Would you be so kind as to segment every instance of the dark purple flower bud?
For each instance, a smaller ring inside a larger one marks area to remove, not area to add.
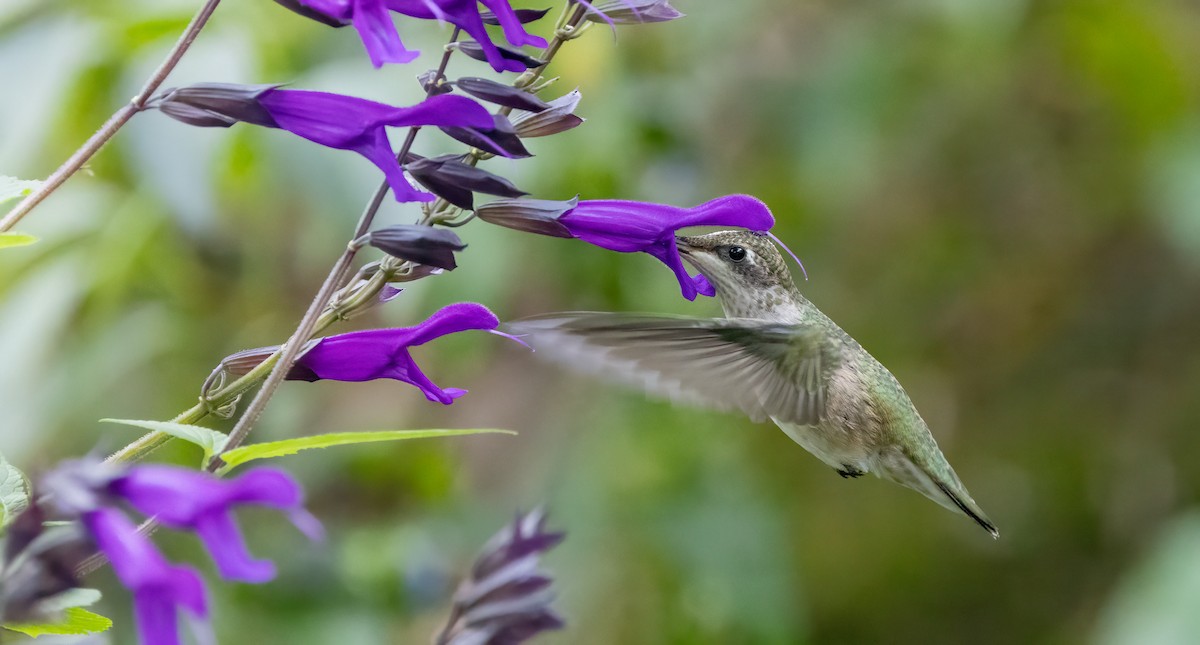
[[[195,571],[190,568],[171,565],[154,546],[121,511],[110,508],[101,508],[83,514],[83,523],[101,551],[107,556],[120,583],[132,592],[138,628],[143,645],[179,645],[177,610],[182,609],[198,619],[205,619],[208,613],[203,584]]]
[[[22,623],[43,622],[55,622],[54,611],[46,606],[45,602],[62,593],[81,586],[75,572],[76,568],[87,556],[93,548],[83,531],[76,525],[46,528],[44,511],[40,505],[32,504],[17,516],[6,528],[2,574],[0,578],[0,622]]]
[[[538,113],[522,112],[513,115],[511,122],[518,137],[528,138],[552,135],[581,125],[586,120],[573,114],[581,99],[581,92],[577,89],[549,102],[548,108]]]
[[[445,627],[435,642],[448,645],[516,645],[543,631],[561,628],[566,624],[550,606],[555,597],[550,576],[539,568],[540,556],[564,539],[564,534],[545,532],[545,516],[539,509],[517,518],[514,523],[491,538],[477,558],[469,577],[461,583],[454,595],[453,622]]]
[[[496,71],[510,71],[519,72],[527,69],[535,69],[546,65],[545,61],[541,60],[517,50],[502,46],[494,46],[487,49],[478,42],[470,41],[463,41],[452,45],[468,57],[478,60],[488,62],[493,50],[500,59],[500,68]],[[497,64],[493,64],[494,69]]]
[[[326,14],[304,5],[298,0],[273,0],[278,4],[300,15],[332,27],[339,28],[351,24],[350,19],[342,19],[335,16]]]
[[[489,172],[462,162],[460,156],[452,155],[443,156],[410,162],[407,167],[410,174],[419,182],[433,192],[459,208],[470,210],[474,208],[474,192],[509,197],[516,197],[528,194],[504,178]]]
[[[441,75],[438,74],[437,70],[428,70],[417,77],[421,86],[429,96],[434,96],[449,93],[453,91],[451,85],[445,82]]]
[[[541,112],[551,106],[529,92],[509,85],[486,79],[474,77],[465,77],[455,80],[452,84],[473,97],[492,103],[531,112]]]
[[[756,231],[766,231],[774,225],[774,219],[766,205],[749,195],[731,195],[712,200],[691,208],[683,208],[659,204],[619,200],[581,201],[578,206],[558,219],[575,237],[597,246],[619,252],[646,252],[670,267],[679,281],[683,296],[693,301],[697,294],[715,296],[714,288],[704,280],[692,277],[684,266],[676,244],[675,233],[678,229],[693,226],[734,226]]]
[[[275,576],[275,567],[270,561],[253,559],[243,541],[232,512],[235,506],[253,504],[284,510],[296,526],[312,539],[320,539],[320,523],[304,510],[302,490],[287,472],[272,468],[255,468],[234,479],[223,480],[206,473],[168,466],[142,465],[131,469],[109,487],[112,493],[123,498],[141,513],[154,517],[165,526],[193,531],[203,542],[213,559],[220,574],[226,579],[257,583],[268,581]]]
[[[367,243],[371,246],[401,259],[453,271],[457,266],[453,252],[461,251],[467,247],[454,232],[447,229],[416,225],[396,225],[373,231],[367,237]]]
[[[511,123],[506,116],[494,113],[492,126],[487,128],[449,126],[439,128],[453,138],[473,147],[495,154],[512,158],[526,158],[532,156],[524,146]]]
[[[551,9],[547,8],[542,10],[524,9],[517,9],[512,11],[519,22],[523,24],[527,24],[539,20],[545,16]],[[481,12],[481,17],[484,23],[490,25],[497,25],[501,24],[496,15],[490,11]]]
[[[475,209],[476,215],[481,219],[490,223],[514,229],[543,235],[570,238],[575,237],[566,226],[558,221],[560,217],[575,208],[578,203],[578,197],[565,201],[526,199],[501,199],[492,201]]]
[[[409,184],[392,150],[385,128],[425,125],[490,129],[496,124],[491,114],[482,106],[468,98],[459,96],[434,96],[412,107],[396,107],[359,98],[329,93],[258,86],[204,84],[173,90],[154,102],[155,107],[175,117],[186,106],[193,106],[194,110],[186,113],[194,125],[230,125],[222,117],[282,129],[324,146],[357,152],[376,165],[384,173],[397,201],[433,201],[433,196],[416,190]],[[199,113],[212,122],[199,122]]]
[[[281,348],[277,345],[273,345],[265,348],[244,349],[222,358],[221,363],[208,379],[212,380],[222,372],[234,376],[244,376]],[[288,379],[312,381],[317,380],[317,374],[311,374],[312,378],[305,378],[304,374],[296,373],[296,368],[292,365],[292,372],[288,373]],[[305,346],[312,346],[311,342]],[[300,354],[305,354],[303,349]]]
[[[584,19],[594,22],[604,22],[610,24],[634,24],[664,22],[674,20],[685,15],[670,5],[667,0],[610,0],[603,2],[594,2]]]
[[[280,127],[258,100],[263,93],[278,88],[278,85],[244,85],[224,83],[200,83],[180,88],[172,88],[153,100],[150,104],[165,114],[190,125],[205,127],[228,127],[240,122],[275,128]]]

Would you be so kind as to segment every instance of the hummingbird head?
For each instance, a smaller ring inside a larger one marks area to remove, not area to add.
[[[803,301],[783,257],[768,236],[741,230],[730,230],[695,236],[677,236],[676,240],[681,256],[698,270],[714,286],[728,317],[769,318],[785,317]]]

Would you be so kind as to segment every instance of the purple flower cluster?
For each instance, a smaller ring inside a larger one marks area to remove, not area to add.
[[[504,57],[487,32],[481,4],[490,12],[490,17],[501,26],[506,40],[515,48],[527,45],[546,47],[546,41],[525,31],[520,15],[512,9],[507,0],[395,0],[276,0],[282,5],[305,16],[330,25],[339,26],[351,23],[359,34],[373,65],[379,67],[386,63],[409,63],[418,56],[419,52],[407,49],[401,41],[389,12],[393,12],[415,18],[448,22],[463,30],[480,45],[488,61],[496,71],[525,71],[526,65],[517,60]]]
[[[132,592],[139,632],[144,645],[174,645],[178,643],[178,610],[201,622],[209,616],[203,583],[194,569],[171,564],[120,508],[123,504],[169,527],[193,532],[201,539],[224,579],[254,583],[266,582],[276,575],[273,563],[251,557],[234,519],[233,508],[244,505],[259,505],[283,510],[298,528],[312,539],[320,539],[321,526],[302,506],[303,496],[300,487],[286,472],[269,468],[252,469],[236,479],[222,480],[210,474],[170,466],[148,465],[122,469],[93,461],[66,461],[44,478],[44,488],[65,515],[79,517],[99,550],[109,559],[120,582]]]

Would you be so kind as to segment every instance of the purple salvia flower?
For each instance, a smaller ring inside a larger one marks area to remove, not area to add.
[[[301,488],[286,472],[271,468],[256,468],[232,480],[222,480],[205,473],[167,466],[146,465],[133,468],[110,484],[110,492],[125,499],[135,509],[169,527],[194,531],[205,545],[222,576],[227,579],[255,583],[266,582],[275,576],[275,567],[270,561],[254,559],[248,551],[232,514],[234,506],[250,504],[267,506],[287,511],[294,524],[313,540],[320,538],[320,524],[303,509]]]
[[[181,608],[196,618],[203,619],[208,616],[203,585],[197,573],[189,568],[171,565],[154,546],[120,510],[102,507],[83,514],[82,520],[100,550],[108,557],[120,582],[132,592],[139,634],[143,645],[175,645],[179,643],[177,610]]]
[[[458,303],[442,308],[425,321],[413,327],[366,330],[327,337],[317,340],[304,352],[288,375],[287,379],[313,381],[323,379],[358,382],[384,378],[390,378],[408,383],[420,389],[428,400],[448,405],[467,391],[456,388],[440,388],[421,371],[408,350],[445,335],[468,330],[493,330],[500,324],[495,315],[485,307],[476,303]]]
[[[153,105],[169,116],[193,125],[227,127],[239,121],[283,129],[325,147],[354,151],[367,158],[383,172],[398,201],[432,201],[434,196],[417,190],[409,184],[388,140],[385,127],[430,126],[459,127],[488,129],[494,126],[493,116],[481,105],[466,97],[449,95],[431,97],[412,107],[398,107],[350,96],[314,91],[281,89],[274,86],[247,86],[232,84],[205,83],[170,90],[154,100]]]
[[[387,7],[393,11],[416,18],[447,21],[460,28],[469,35],[481,46],[488,62],[497,72],[505,71],[522,72],[528,67],[525,63],[502,55],[488,35],[477,0],[383,0]],[[526,33],[517,15],[506,0],[480,0],[495,16],[500,24],[509,43],[515,47],[526,45],[547,47],[545,39]]]
[[[419,52],[405,48],[389,15],[389,10],[412,17],[449,22],[459,27],[477,41],[488,52],[487,59],[496,71],[524,71],[525,66],[519,62],[501,56],[487,33],[484,20],[476,0],[276,0],[280,4],[307,17],[332,25],[354,24],[374,66],[379,67],[386,63],[407,63],[416,58]],[[509,43],[516,47],[527,45],[546,47],[545,39],[527,33],[522,25],[521,16],[511,8],[507,0],[480,0],[491,11],[488,17],[500,24]]]
[[[645,252],[655,257],[671,268],[680,283],[682,296],[693,301],[698,294],[713,296],[716,290],[701,276],[694,277],[689,274],[680,257],[675,238],[677,229],[693,226],[735,226],[757,231],[766,231],[774,225],[774,219],[767,207],[756,198],[746,195],[731,195],[712,200],[691,208],[682,208],[663,204],[618,200],[581,201],[575,208],[560,217],[559,221],[575,237],[597,246],[619,252]]]
[[[195,531],[210,552],[222,577],[250,582],[262,582],[274,576],[273,564],[253,559],[247,551],[232,516],[233,507],[244,504],[264,505],[286,510],[294,523],[314,540],[320,535],[320,524],[302,508],[300,487],[285,472],[268,468],[253,469],[235,480],[224,481],[211,474],[171,466],[149,465],[126,468],[93,460],[66,461],[43,478],[43,488],[60,512],[69,517],[78,517],[98,548],[109,559],[120,582],[133,593],[139,631],[143,645],[178,645],[178,608],[198,619],[207,618],[203,584],[193,569],[171,565],[117,505],[123,501],[144,514],[154,516],[162,525]],[[193,626],[207,628],[206,623],[196,622]]]

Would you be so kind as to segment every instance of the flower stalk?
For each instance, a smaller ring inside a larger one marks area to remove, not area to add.
[[[365,207],[351,240],[331,270],[288,342],[249,372],[230,382],[203,393],[198,403],[170,420],[175,423],[194,424],[212,413],[225,409],[260,382],[262,386],[230,433],[225,451],[241,445],[278,386],[282,383],[307,341],[337,321],[344,320],[374,300],[393,278],[411,269],[411,263],[384,261],[380,269],[360,284],[343,287],[355,256],[361,245],[354,243],[367,233],[387,194],[388,183],[381,183]],[[546,63],[521,75],[512,85],[529,91],[540,86],[541,75],[565,42],[579,37],[591,23],[584,21],[588,9],[572,0],[565,5],[552,39],[538,58]],[[140,460],[171,440],[170,436],[160,432],[152,432],[141,437],[110,456],[108,462],[127,462]],[[420,224],[462,226],[474,217],[456,218],[459,210],[440,197],[432,206],[424,206]],[[446,47],[437,69],[427,84],[427,94],[432,95],[443,80],[455,43],[461,34],[461,29],[455,29]],[[410,153],[420,127],[410,127],[397,155],[401,160]],[[218,454],[206,468],[215,473],[222,465]],[[474,166],[481,157],[471,154],[463,161]],[[501,106],[496,113],[507,116],[513,109]]]
[[[57,189],[79,170],[137,113],[145,109],[151,97],[177,65],[213,14],[220,0],[206,0],[194,16],[168,55],[129,103],[117,110],[100,128],[48,177],[42,185],[24,198],[0,220],[0,232],[9,231],[36,206]]]

